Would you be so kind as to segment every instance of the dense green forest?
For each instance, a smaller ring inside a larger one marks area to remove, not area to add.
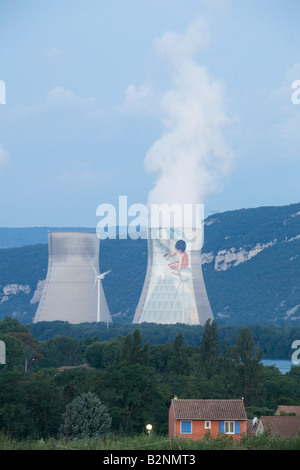
[[[6,364],[0,365],[0,428],[14,438],[42,438],[57,437],[62,427],[67,404],[89,392],[103,404],[109,414],[112,432],[131,434],[144,432],[146,422],[152,422],[155,433],[164,434],[168,433],[168,411],[171,399],[175,394],[180,398],[206,398],[217,399],[244,398],[248,418],[274,413],[278,405],[300,405],[300,367],[292,366],[290,372],[282,375],[276,367],[264,367],[261,362],[263,351],[253,338],[253,333],[246,327],[240,328],[235,337],[235,342],[228,345],[225,338],[221,342],[216,322],[208,322],[203,329],[198,344],[188,344],[183,333],[179,331],[173,339],[160,344],[143,340],[144,329],[136,328],[130,332],[99,340],[96,335],[78,338],[57,334],[45,339],[37,339],[28,327],[7,316],[0,324],[0,339],[6,343]]]

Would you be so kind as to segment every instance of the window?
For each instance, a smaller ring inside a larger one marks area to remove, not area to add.
[[[226,434],[234,434],[234,422],[232,421],[225,421],[224,426],[225,424],[224,429]]]
[[[240,422],[238,421],[220,421],[219,426],[219,431],[220,433],[233,434],[240,434]]]
[[[211,421],[205,421],[205,429],[211,429]]]
[[[192,422],[190,421],[181,421],[181,434],[191,434],[192,432]]]

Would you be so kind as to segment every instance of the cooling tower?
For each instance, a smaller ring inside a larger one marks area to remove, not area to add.
[[[156,229],[150,229],[148,239],[148,266],[142,292],[133,321],[133,323],[152,323],[171,324],[182,323],[192,325],[204,325],[208,319],[213,319],[213,316],[207,294],[202,273],[201,250],[190,242],[183,232],[176,236],[176,228],[171,235],[170,229]]]
[[[99,273],[99,258],[100,242],[96,233],[82,232],[48,232],[48,249],[49,255],[47,276],[43,291],[35,317],[33,322],[62,320],[74,324],[86,322],[111,322],[111,318],[104,293]]]

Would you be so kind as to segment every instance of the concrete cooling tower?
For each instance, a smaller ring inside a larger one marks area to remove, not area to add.
[[[48,232],[48,249],[49,255],[47,276],[43,291],[35,317],[33,322],[62,320],[74,324],[86,322],[111,322],[111,317],[105,297],[101,281],[106,273],[99,274],[99,259],[100,241],[95,233],[83,232]]]
[[[150,323],[173,324],[179,323],[193,325],[204,325],[208,319],[213,319],[213,316],[207,294],[202,273],[201,250],[186,237],[183,231],[176,235],[176,229],[150,229],[148,239],[148,266],[142,292],[133,321],[133,323]]]

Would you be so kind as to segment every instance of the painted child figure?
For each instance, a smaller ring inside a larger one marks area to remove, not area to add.
[[[186,251],[186,242],[183,240],[178,240],[175,245],[175,252],[173,253],[169,253],[168,256],[169,258],[177,256],[178,260],[174,261],[169,264],[170,269],[173,269],[172,274],[178,275],[180,276],[182,269],[183,269],[187,268],[189,264],[189,260],[188,255]]]

